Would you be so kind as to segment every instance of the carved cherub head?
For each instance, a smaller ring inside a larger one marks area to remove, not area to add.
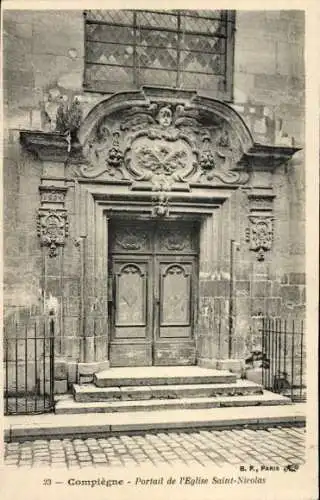
[[[159,111],[157,116],[157,120],[160,125],[164,128],[166,128],[170,126],[172,122],[172,110],[167,106],[163,106]]]

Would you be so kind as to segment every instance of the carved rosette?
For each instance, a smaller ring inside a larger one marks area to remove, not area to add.
[[[37,233],[40,239],[40,245],[49,247],[49,256],[53,257],[57,256],[57,247],[65,245],[65,240],[68,235],[68,219],[66,210],[62,209],[39,209],[37,224]]]
[[[257,253],[257,260],[261,261],[265,260],[265,252],[271,250],[272,246],[273,238],[273,216],[259,215],[261,216],[249,216],[250,226],[251,227],[247,228],[246,237],[247,242],[250,242],[250,250],[251,250]]]

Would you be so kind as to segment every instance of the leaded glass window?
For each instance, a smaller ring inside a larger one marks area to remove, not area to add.
[[[85,70],[84,85],[87,90],[102,92],[111,92],[138,88],[142,85],[159,85],[185,89],[202,90],[227,99],[231,99],[233,64],[233,41],[235,16],[233,11],[211,10],[166,10],[160,11],[138,10],[87,10],[85,14]]]

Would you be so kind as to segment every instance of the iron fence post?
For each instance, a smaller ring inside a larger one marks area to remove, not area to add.
[[[24,368],[25,374],[24,372],[25,377],[24,382],[25,387],[24,388],[25,406],[25,410],[27,413],[28,405],[28,356],[28,329],[26,324],[25,329],[25,335],[24,342],[25,348],[24,357],[25,359],[24,364],[25,364]]]
[[[4,339],[5,343],[6,368],[5,383],[5,388],[6,408],[6,414],[8,414],[9,404],[9,376],[8,372],[9,366],[9,359],[8,361],[9,349],[8,345],[9,343],[9,339]]]
[[[300,400],[302,400],[302,394],[303,376],[303,342],[304,338],[303,337],[304,331],[304,327],[303,320],[301,320],[300,329],[300,340],[301,344],[300,349]]]
[[[293,394],[294,376],[294,362],[295,348],[294,344],[295,340],[295,322],[296,321],[292,320],[292,336],[291,355],[291,400],[293,400]]]
[[[54,343],[55,327],[55,323],[54,314],[51,310],[49,318],[49,340],[50,350],[49,348],[50,354],[49,362],[50,366],[50,371],[49,378],[50,376],[49,402],[50,408],[53,408],[54,402]]]
[[[15,378],[16,376],[15,383],[16,385],[15,390],[16,388],[15,397],[15,406],[16,414],[18,411],[18,335],[18,326],[16,322],[15,339]]]

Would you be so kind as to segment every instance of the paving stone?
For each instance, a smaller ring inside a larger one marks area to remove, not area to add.
[[[193,465],[205,465],[212,463],[219,467],[223,467],[227,463],[235,465],[241,463],[260,464],[267,463],[283,466],[292,463],[300,464],[304,463],[305,452],[304,448],[305,438],[305,431],[300,428],[284,428],[279,429],[261,430],[246,429],[227,431],[196,431],[189,433],[167,433],[149,434],[141,436],[125,436],[97,439],[93,438],[69,440],[38,440],[31,442],[5,444],[5,463],[9,466],[28,468],[33,467],[37,468],[46,466],[76,468],[103,466],[111,467],[126,466],[137,466],[145,464],[168,464],[172,465],[185,464],[189,467]]]
[[[94,457],[93,460],[94,463],[106,463],[107,461],[106,457]]]
[[[84,456],[79,456],[78,458],[79,462],[83,463],[88,461],[90,460],[91,462],[91,457],[86,457],[88,456],[82,457]]]
[[[11,465],[18,464],[18,459],[6,459],[5,461],[6,465]]]

